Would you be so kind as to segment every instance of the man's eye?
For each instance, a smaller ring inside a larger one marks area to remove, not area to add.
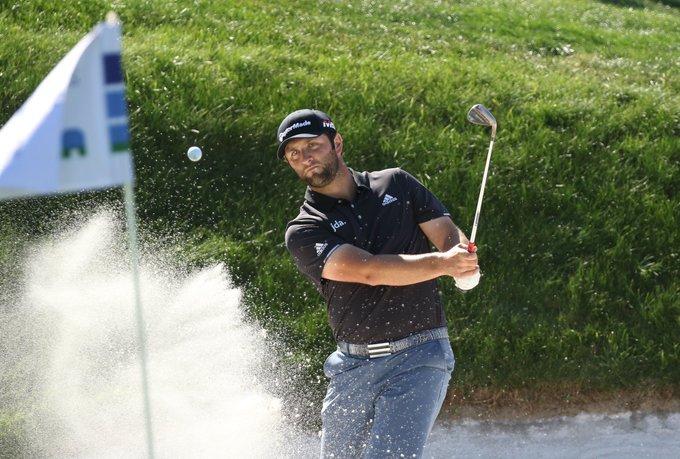
[[[290,158],[294,158],[297,157],[298,153],[297,150],[294,150],[289,152],[289,156]]]

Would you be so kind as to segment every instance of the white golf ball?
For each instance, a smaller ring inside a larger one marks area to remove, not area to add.
[[[195,146],[193,146],[188,149],[187,154],[188,158],[192,161],[197,161],[201,159],[202,155],[202,151],[199,147]]]

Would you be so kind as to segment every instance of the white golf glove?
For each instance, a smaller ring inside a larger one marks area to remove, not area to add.
[[[470,290],[478,285],[481,275],[480,270],[476,269],[473,275],[462,277],[454,277],[456,287],[464,291]]]

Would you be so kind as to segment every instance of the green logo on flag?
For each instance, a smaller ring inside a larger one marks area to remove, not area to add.
[[[110,139],[111,149],[114,153],[128,151],[129,149],[129,133],[127,123],[123,124],[115,125],[109,127],[109,133]]]
[[[81,130],[77,129],[68,129],[63,132],[62,139],[62,158],[67,159],[73,155],[79,155],[83,157],[86,155],[85,139]]]

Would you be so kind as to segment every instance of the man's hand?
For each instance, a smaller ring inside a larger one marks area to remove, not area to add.
[[[454,277],[455,285],[461,290],[466,291],[471,289],[478,285],[481,276],[478,264],[477,254],[468,252],[468,246],[462,243],[447,251],[446,255],[451,257],[451,262],[454,267],[451,275]]]
[[[477,254],[468,252],[466,244],[458,244],[447,251],[443,253],[446,274],[455,278],[463,278],[473,276],[475,275],[475,271],[479,270]]]

